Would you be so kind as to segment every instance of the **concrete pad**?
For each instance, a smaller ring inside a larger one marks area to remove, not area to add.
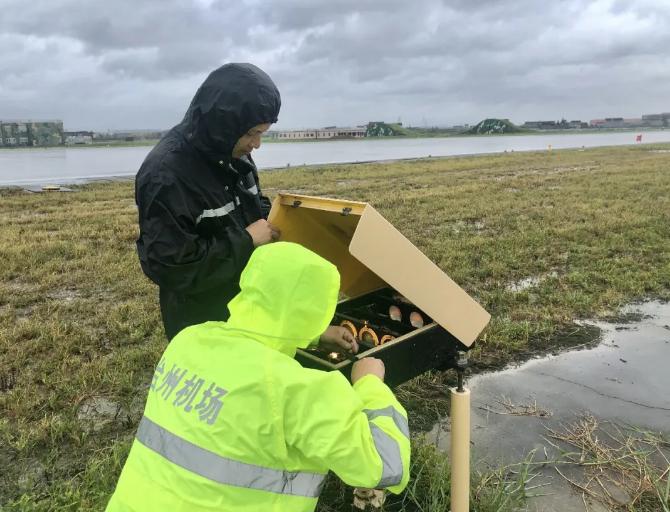
[[[651,302],[629,308],[625,312],[639,312],[640,322],[614,324],[594,322],[602,331],[602,341],[596,348],[572,351],[528,362],[518,367],[472,377],[466,385],[471,389],[472,463],[475,468],[497,467],[522,461],[535,448],[535,461],[553,459],[560,453],[547,441],[548,429],[560,431],[564,426],[573,423],[587,412],[604,425],[608,422],[620,425],[630,425],[670,436],[670,372],[667,365],[670,360],[670,304]],[[535,466],[538,475],[530,485],[548,484],[533,491],[548,495],[530,499],[528,511],[568,511],[587,510],[582,494],[551,466]],[[449,450],[448,422],[433,428],[431,436],[441,449]],[[559,466],[565,476],[579,483],[582,468],[575,466]],[[588,510],[608,510],[592,500],[588,505]]]

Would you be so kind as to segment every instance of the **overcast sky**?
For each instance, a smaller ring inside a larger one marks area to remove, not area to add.
[[[197,87],[211,70],[226,62],[252,62],[266,71],[276,82],[283,97],[278,129],[362,124],[374,119],[421,126],[475,123],[485,117],[504,117],[518,123],[536,119],[589,119],[608,116],[638,117],[643,114],[670,111],[670,0],[552,0],[235,0],[0,0],[0,118],[62,118],[67,129],[169,128],[181,119]]]

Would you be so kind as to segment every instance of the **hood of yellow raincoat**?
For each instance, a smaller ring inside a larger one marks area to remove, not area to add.
[[[230,317],[225,326],[229,329],[243,332],[247,336],[272,348],[293,357],[297,348],[305,348],[325,331],[334,315],[340,284],[340,276],[335,266],[315,253],[297,244],[286,242],[277,242],[257,247],[241,275],[239,294],[233,298],[229,304]]]

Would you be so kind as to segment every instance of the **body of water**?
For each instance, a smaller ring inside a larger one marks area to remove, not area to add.
[[[305,165],[386,160],[492,153],[508,151],[545,150],[550,144],[553,149],[635,144],[636,133],[631,132],[615,133],[587,133],[466,137],[351,140],[309,142],[265,143],[253,156],[259,167],[263,169]],[[67,184],[90,180],[134,175],[151,148],[146,147],[91,147],[1,150],[0,155],[0,186],[25,185],[37,185],[51,183]],[[670,142],[670,130],[642,132],[643,143],[660,142]]]

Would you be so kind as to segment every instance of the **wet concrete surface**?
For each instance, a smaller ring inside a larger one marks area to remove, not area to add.
[[[553,460],[559,451],[547,441],[548,429],[559,430],[589,413],[601,424],[631,426],[664,434],[666,441],[670,436],[670,304],[651,302],[625,308],[623,318],[637,317],[640,321],[628,323],[611,323],[591,322],[601,328],[601,341],[595,348],[570,351],[554,356],[529,361],[518,367],[472,377],[467,384],[471,392],[472,464],[481,469],[498,467],[523,461],[535,449],[535,460]],[[544,485],[540,492],[546,495],[530,499],[527,511],[598,511],[612,509],[597,502],[585,501],[580,491],[550,466],[535,466],[538,476],[531,485]],[[430,436],[442,449],[449,450],[449,426],[446,422],[435,426]],[[562,471],[567,478],[578,480],[579,467],[562,467]]]

